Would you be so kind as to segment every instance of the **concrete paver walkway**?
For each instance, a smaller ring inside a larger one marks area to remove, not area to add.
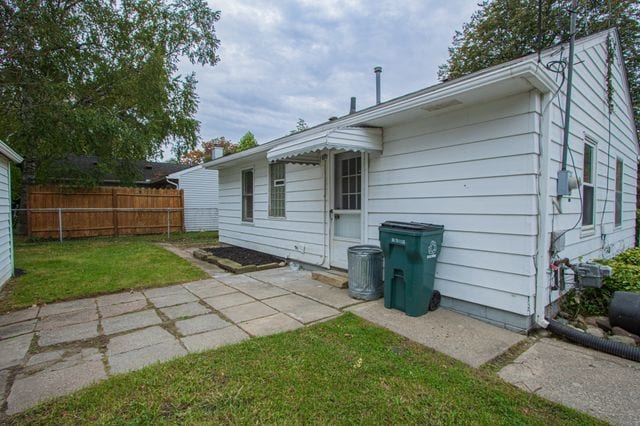
[[[261,336],[291,330],[334,317],[342,313],[333,306],[345,306],[361,303],[348,297],[345,290],[331,288],[313,289],[314,299],[297,294],[285,288],[291,282],[310,282],[310,273],[283,268],[255,273],[250,276],[232,275],[213,267],[206,268],[215,278],[178,285],[58,303],[7,314],[0,316],[0,416],[17,413],[43,400],[68,393],[117,373],[128,372],[159,361],[244,340],[252,336]]]

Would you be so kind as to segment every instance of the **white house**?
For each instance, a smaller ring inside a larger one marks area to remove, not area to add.
[[[178,172],[167,175],[167,181],[175,184],[177,188],[183,190],[184,202],[184,223],[185,231],[209,231],[218,229],[218,172],[214,170],[206,169],[201,164]]]
[[[14,270],[13,228],[12,223],[11,174],[10,166],[11,162],[20,163],[23,161],[22,157],[1,141],[0,144],[0,288],[13,276]]]
[[[582,182],[569,196],[557,197],[557,175],[561,168],[566,83],[557,61],[567,57],[568,45],[561,45],[535,54],[421,90],[342,117],[237,154],[208,162],[205,167],[219,171],[220,241],[327,268],[346,268],[347,247],[358,244],[378,244],[378,225],[387,220],[415,221],[442,224],[445,228],[443,247],[437,266],[435,287],[443,294],[442,305],[509,328],[526,330],[543,321],[547,310],[560,294],[552,289],[551,263],[558,258],[582,259],[608,257],[634,244],[638,147],[629,91],[616,30],[609,30],[576,41],[567,169]],[[612,88],[612,111],[607,101],[609,74]],[[609,67],[607,42],[614,47]],[[564,235],[564,249],[558,250],[559,243]]]

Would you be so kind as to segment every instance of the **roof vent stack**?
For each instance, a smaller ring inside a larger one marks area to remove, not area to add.
[[[350,100],[350,109],[349,114],[352,114],[356,112],[356,97],[351,97]]]
[[[382,67],[378,66],[377,65],[374,69],[374,73],[376,74],[376,105],[380,104],[381,102],[381,88],[380,81],[382,69]]]

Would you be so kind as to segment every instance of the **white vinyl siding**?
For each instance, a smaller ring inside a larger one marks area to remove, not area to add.
[[[12,232],[11,225],[11,203],[9,162],[5,157],[0,157],[0,287],[10,279],[13,274]]]
[[[598,143],[594,147],[594,211],[593,230],[586,234],[580,227],[582,207],[580,203],[578,191],[574,190],[570,197],[562,197],[562,214],[549,203],[545,249],[550,243],[551,231],[565,231],[565,249],[557,254],[561,258],[569,258],[572,262],[611,257],[634,244],[638,149],[634,135],[633,119],[628,98],[625,92],[623,71],[619,55],[613,60],[613,109],[610,118],[607,101],[607,47],[604,38],[577,46],[573,82],[569,146],[574,162],[569,155],[568,167],[575,175],[581,177],[584,173],[583,145],[586,136]],[[556,171],[561,168],[563,131],[563,117],[565,97],[563,88],[548,108],[550,115],[550,154],[548,191],[550,200],[556,197]],[[620,206],[621,222],[619,226],[615,226],[616,184],[616,159],[624,162],[618,205]],[[555,291],[549,299],[556,300],[560,295]],[[543,60],[557,59],[557,56]]]
[[[287,220],[272,220],[268,214],[268,166],[265,154],[250,162],[219,170],[219,182],[220,242],[267,252],[280,257],[292,259],[312,264],[322,264],[325,259],[323,228],[324,224],[324,172],[323,166],[285,164],[286,184],[285,205]],[[241,222],[241,171],[250,167],[254,169],[254,211],[253,226],[247,226]]]
[[[214,170],[210,170],[199,167],[179,175],[179,188],[183,190],[184,198],[184,225],[186,231],[209,231],[218,229],[218,172]]]
[[[534,258],[536,250],[537,220],[537,177],[538,147],[535,132],[537,120],[531,105],[531,94],[525,93],[500,100],[384,129],[383,156],[371,156],[369,163],[368,244],[378,244],[378,225],[387,220],[414,221],[441,224],[445,227],[443,246],[436,270],[435,287],[446,297],[479,304],[526,317],[530,316],[535,278]]]
[[[285,163],[275,163],[269,165],[269,216],[273,217],[282,218],[286,217],[285,200],[286,188]]]

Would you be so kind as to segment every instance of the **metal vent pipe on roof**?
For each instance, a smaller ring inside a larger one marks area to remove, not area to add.
[[[376,74],[376,105],[377,105],[381,103],[381,89],[380,80],[381,76],[380,75],[382,71],[382,67],[378,66],[377,65],[374,69],[374,73]]]
[[[356,112],[356,97],[351,97],[350,100],[350,110],[349,114],[352,114]]]

